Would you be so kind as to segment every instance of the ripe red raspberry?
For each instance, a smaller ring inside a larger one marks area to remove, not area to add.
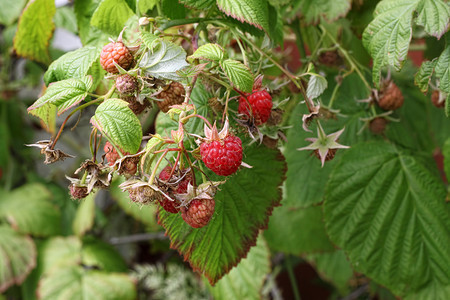
[[[215,173],[219,175],[226,176],[230,175],[236,172],[242,161],[242,143],[239,137],[229,134],[224,139],[220,140],[205,141],[200,146],[200,154],[205,165]]]
[[[249,117],[253,116],[255,125],[258,126],[264,124],[270,118],[271,110],[273,105],[272,98],[268,92],[264,90],[259,90],[261,91],[254,90],[252,94],[251,94],[246,97],[240,96],[239,102],[238,113],[246,115]]]
[[[104,150],[106,154],[105,156],[110,166],[114,165],[115,162],[119,159],[120,159],[120,155],[118,154],[116,150],[111,144],[108,140],[105,144],[104,149]],[[127,155],[130,153],[126,152],[128,153],[124,153],[123,155]]]
[[[100,57],[100,63],[104,70],[110,73],[114,74],[119,73],[119,71],[113,62],[115,62],[121,67],[126,70],[130,67],[133,61],[133,57],[128,49],[122,42],[118,41],[119,42],[112,42],[104,46],[101,52]]]
[[[159,175],[159,179],[166,182],[165,186],[168,190],[168,194],[173,198],[173,194],[183,194],[187,193],[187,188],[189,183],[193,184],[192,174],[187,172],[176,169],[170,179],[170,174],[172,170],[172,166],[168,165],[163,169]],[[168,212],[173,213],[178,213],[179,209],[178,207],[180,203],[176,201],[172,201],[164,197],[159,202],[164,209]]]
[[[131,95],[135,93],[137,91],[138,87],[138,82],[136,78],[135,77],[128,74],[124,74],[119,76],[116,78],[116,88],[119,93],[123,95]]]
[[[173,82],[166,86],[164,90],[157,95],[157,98],[163,100],[161,101],[157,101],[157,104],[161,111],[165,112],[165,113],[170,110],[170,106],[180,104],[182,104],[184,100],[185,94],[185,90],[182,84],[177,82]]]
[[[69,188],[71,197],[74,199],[82,199],[88,196],[88,188],[84,186],[80,186],[73,183],[69,186]]]
[[[183,220],[189,225],[194,228],[199,228],[203,227],[207,225],[211,219],[214,213],[215,203],[214,199],[200,199],[194,198],[189,204],[187,208],[183,207],[181,208]]]
[[[398,87],[393,81],[390,81],[385,84],[385,88],[383,88],[381,92],[381,96],[378,101],[378,106],[384,110],[394,110],[399,108],[403,105],[404,99],[403,95]]]

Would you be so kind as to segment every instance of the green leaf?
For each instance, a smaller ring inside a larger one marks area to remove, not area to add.
[[[450,117],[450,92],[447,96],[446,100],[445,101],[445,115],[448,117]]]
[[[443,91],[447,93],[450,93],[450,40],[449,38],[448,44],[440,56],[437,61],[435,70],[436,74],[436,75],[440,80],[439,88]]]
[[[450,14],[450,7],[448,3],[441,0],[422,0],[419,5],[417,10],[418,12],[418,16],[416,22],[419,25],[423,26],[426,33],[436,37],[439,39],[447,30],[449,26]]]
[[[136,292],[134,283],[128,275],[117,273],[108,273],[97,271],[87,270],[80,266],[73,266],[59,269],[44,276],[41,280],[37,291],[41,300],[63,300],[67,299],[76,300],[125,300],[129,299],[132,300],[136,299]]]
[[[164,15],[171,19],[184,19],[186,16],[186,10],[184,6],[177,1],[179,0],[161,0],[161,9]]]
[[[119,99],[108,99],[97,107],[95,114],[91,119],[91,123],[110,139],[109,140],[125,152],[133,154],[137,152],[140,146],[142,139],[142,130],[140,122],[136,115],[131,110],[128,106],[128,103]]]
[[[36,265],[36,249],[32,239],[31,238],[20,234],[8,226],[0,225],[0,293],[1,293],[8,289],[10,286],[15,284],[20,285]]]
[[[270,252],[261,234],[257,240],[257,245],[251,248],[246,258],[244,259],[226,275],[221,279],[217,283],[214,287],[208,286],[215,300],[244,299],[248,300],[253,299],[261,299],[261,291],[266,277],[270,272]]]
[[[415,85],[418,86],[421,91],[421,92],[425,93],[428,91],[429,83],[435,67],[436,65],[436,60],[432,60],[434,61],[427,61],[423,62],[421,66],[415,76],[414,81]]]
[[[38,268],[41,273],[46,273],[54,271],[65,267],[70,266],[78,265],[81,261],[81,251],[82,243],[78,238],[73,236],[67,237],[54,237],[46,240],[41,244],[39,245]]]
[[[372,142],[354,146],[346,152],[331,174],[326,190],[326,197],[324,205],[324,213],[327,232],[334,243],[344,249],[356,270],[363,273],[377,282],[387,287],[399,296],[408,295],[415,299],[414,294],[430,294],[432,299],[445,299],[450,287],[450,259],[448,255],[450,242],[450,212],[445,202],[446,192],[434,166],[433,160],[415,156],[386,142]]]
[[[54,22],[56,27],[59,28],[63,28],[69,31],[74,34],[77,34],[78,30],[76,17],[72,6],[61,6],[56,9],[56,12],[54,16]]]
[[[54,25],[52,19],[56,9],[54,0],[35,0],[29,2],[22,15],[20,18],[18,28],[14,40],[14,48],[18,55],[47,64],[50,62],[50,57],[48,51],[48,45],[54,29]]]
[[[99,29],[90,25],[91,17],[98,7],[101,0],[78,0],[74,2],[74,8],[77,19],[77,23],[79,30],[79,34],[81,41],[83,45],[88,45],[97,46],[101,48],[108,40],[108,35]]]
[[[248,93],[252,92],[253,83],[254,79],[252,74],[249,68],[240,62],[235,60],[229,59],[224,59],[226,60],[220,61],[220,65],[223,70],[228,78],[237,89],[243,92],[248,92]]]
[[[444,170],[447,178],[450,178],[450,138],[448,138],[445,143],[442,149],[442,151],[444,158]]]
[[[368,25],[363,34],[363,44],[373,59],[373,81],[377,87],[379,83],[381,68],[387,65],[391,65],[398,71],[401,69],[407,55],[410,41],[412,36],[412,21],[416,8],[421,0],[382,0],[376,7],[374,20]]]
[[[216,1],[214,0],[179,0],[179,2],[190,8],[197,9],[210,9],[210,8],[215,6],[216,5]]]
[[[307,91],[307,96],[311,99],[315,99],[321,95],[327,87],[327,81],[323,76],[317,75],[312,75],[309,80],[308,82]]]
[[[28,108],[28,112],[44,120],[51,110],[52,112],[52,106],[57,107],[58,116],[59,115],[77,105],[84,100],[93,84],[91,76],[86,76],[82,78],[72,78],[59,81],[51,84],[47,89],[44,95],[37,100]]]
[[[124,0],[103,0],[98,7],[94,13],[91,20],[90,24],[102,30],[103,31],[113,35],[118,35],[122,30],[126,22],[130,17],[134,15],[133,11],[132,11]]]
[[[158,44],[159,46],[160,39],[155,35],[151,33],[143,31],[142,33],[141,31],[141,37],[142,41],[145,45],[145,46],[151,50],[153,50]]]
[[[79,236],[83,236],[86,232],[92,228],[94,224],[95,210],[95,194],[91,193],[84,199],[80,201],[76,213],[75,218],[73,221],[72,228],[75,235]]]
[[[349,291],[349,282],[353,277],[353,270],[350,264],[345,255],[344,251],[338,250],[330,253],[319,253],[311,254],[307,256],[307,260],[315,267],[315,269],[319,274],[321,278],[329,282],[335,286],[338,290],[341,295],[346,295]]]
[[[9,5],[3,5],[1,10],[0,11],[0,24],[7,25],[11,25],[17,20],[21,13],[23,8],[27,1],[28,0],[19,0],[17,1],[12,1],[7,4]]]
[[[148,13],[146,12],[153,9],[159,2],[159,0],[139,0],[138,4],[138,8],[142,15]]]
[[[129,197],[127,192],[123,192],[118,186],[121,182],[120,180],[114,180],[110,187],[111,196],[117,203],[126,213],[147,226],[151,228],[160,228],[157,224],[156,215],[157,209],[156,205],[147,205],[141,206],[131,201]]]
[[[223,49],[220,45],[216,44],[209,43],[199,47],[190,57],[189,55],[189,59],[202,59],[212,61],[218,61],[216,62],[223,60],[225,54]]]
[[[176,72],[189,65],[186,61],[186,53],[183,48],[170,42],[165,41],[161,40],[158,48],[154,51],[150,51],[145,53],[139,65],[142,69],[146,75],[152,76],[160,79],[177,80],[181,79]]]
[[[101,49],[97,47],[91,46],[87,46],[78,49],[74,51],[69,52],[65,54],[52,63],[49,67],[44,76],[44,81],[47,86],[51,83],[57,81],[73,78],[82,78],[89,74],[89,70],[93,65],[99,58]]]
[[[269,32],[269,25],[268,6],[266,0],[248,0],[244,1],[236,0],[217,0],[217,5],[221,11],[222,11],[227,15],[233,18],[238,20],[243,23],[245,22],[265,31],[265,32]]]
[[[274,206],[278,205],[280,198],[280,191],[279,186],[283,179],[285,167],[282,157],[279,152],[263,147],[252,146],[245,149],[244,161],[254,167],[250,169],[242,169],[236,174],[227,178],[227,182],[221,186],[215,197],[215,213],[209,224],[203,228],[195,229],[186,224],[179,214],[171,214],[159,209],[159,222],[166,230],[166,234],[171,238],[171,247],[177,249],[191,265],[193,269],[205,275],[211,284],[214,284],[247,254],[251,246],[255,245],[259,230],[265,227]],[[214,179],[223,179],[216,176],[210,176]]]
[[[45,186],[37,184],[26,184],[2,196],[0,200],[0,219],[5,219],[21,232],[41,236],[46,236],[60,233],[60,213],[57,207],[53,206],[49,200],[53,197]]]
[[[269,223],[268,229],[263,233],[272,251],[280,251],[289,254],[298,255],[307,253],[329,251],[335,250],[325,231],[325,227],[322,221],[323,218],[321,206],[313,206],[305,209],[301,209],[291,206],[283,200],[282,206],[275,209]]]
[[[128,268],[123,258],[122,257],[113,246],[100,240],[97,240],[93,238],[89,238],[83,241],[81,257],[82,255],[82,264],[89,267],[99,269],[108,272],[126,272]]]
[[[316,24],[320,21],[321,17],[325,18],[330,23],[335,21],[340,18],[345,16],[351,8],[351,0],[332,0],[334,1],[322,0],[311,1],[309,0],[300,0],[294,9],[299,11],[301,15],[305,18],[306,23],[311,24]]]

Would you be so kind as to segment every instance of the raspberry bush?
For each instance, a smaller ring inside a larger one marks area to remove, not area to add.
[[[0,156],[0,181],[6,183],[0,194],[0,292],[13,299],[69,299],[82,294],[85,299],[145,299],[148,295],[169,299],[200,299],[209,295],[219,299],[271,299],[281,292],[285,299],[319,299],[319,294],[307,295],[296,269],[310,264],[320,279],[329,283],[325,298],[362,297],[373,299],[450,299],[450,209],[448,205],[448,179],[450,172],[450,33],[450,3],[444,0],[319,1],[225,0],[125,0],[77,0],[57,9],[53,0],[36,0],[11,4],[10,13],[0,13],[4,59],[0,62],[13,71],[21,57],[44,73],[39,95],[26,103],[30,121],[47,139],[36,141],[23,141],[42,157],[47,173],[60,175],[54,182],[64,180],[65,192],[52,198],[61,185],[46,186],[42,176],[4,177],[14,172],[8,157]],[[55,27],[70,29],[83,45],[72,51],[57,53],[51,43]],[[153,254],[173,248],[205,281],[187,272],[171,273],[183,266],[181,260],[169,261],[165,255],[150,267],[144,264],[150,247]],[[2,72],[2,109],[14,102],[21,80]],[[19,127],[4,110],[0,131],[6,146],[0,146],[0,155],[14,149],[8,131]],[[282,283],[283,274],[290,277],[290,284]],[[137,240],[146,243],[144,248],[135,246]],[[155,281],[158,276],[178,279]],[[111,244],[119,245],[121,255]]]

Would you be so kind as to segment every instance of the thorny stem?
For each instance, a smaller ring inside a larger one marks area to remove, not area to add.
[[[247,58],[245,52],[245,50],[240,40],[239,35],[233,28],[230,28],[230,30],[235,37],[236,37],[236,41],[241,51],[243,58],[244,65],[248,66],[248,63]]]
[[[230,90],[234,89],[227,83],[219,79],[214,76],[208,76],[208,79],[212,80],[220,84]]]
[[[171,27],[177,26],[190,24],[195,23],[206,22],[211,20],[213,19],[199,18],[191,18],[189,19],[180,19],[172,20],[166,23],[159,27],[160,30],[163,31]]]
[[[187,116],[182,118],[182,119],[179,121],[183,123],[187,120],[191,118],[196,117],[201,119],[208,125],[211,130],[213,127],[209,121],[204,117],[200,115],[196,114],[194,114]]]
[[[192,81],[186,92],[185,97],[184,103],[188,104],[190,100],[190,97],[196,83],[199,73],[194,76]]]
[[[341,82],[337,82],[336,86],[334,88],[329,102],[327,108],[330,109],[331,109],[335,99],[337,95],[338,90],[342,83]]]
[[[226,99],[224,111],[222,118],[222,123],[225,122],[226,118],[228,118],[228,108],[229,98],[231,91],[232,90],[227,90],[227,94]]]
[[[189,156],[183,148],[183,154],[184,154],[189,165],[192,178],[193,182],[194,195],[196,195],[196,188],[197,186],[195,176],[194,168]]]

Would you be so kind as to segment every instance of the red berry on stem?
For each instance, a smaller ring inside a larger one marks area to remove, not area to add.
[[[229,134],[222,140],[204,141],[200,146],[200,153],[203,161],[206,166],[218,175],[227,176],[236,172],[242,161],[242,143],[239,137]]]
[[[242,96],[240,97],[239,102],[238,113],[246,115],[249,117],[253,116],[255,125],[259,126],[267,122],[270,116],[272,107],[273,105],[272,98],[268,92],[264,90],[256,91],[246,97]]]
[[[126,70],[130,67],[133,61],[133,57],[127,47],[121,42],[111,42],[103,47],[100,56],[100,62],[103,69],[110,73],[116,74],[120,72],[114,64],[115,61],[120,67]]]
[[[194,228],[199,228],[203,227],[207,225],[211,219],[214,213],[215,203],[214,199],[196,199],[198,198],[192,200],[189,204],[187,208],[183,206],[181,210],[182,212],[182,217],[185,222],[189,225]]]
[[[179,175],[174,173],[180,173],[180,171],[174,172],[170,178],[170,174],[172,170],[172,166],[168,165],[161,171],[159,175],[159,179],[168,183],[169,189],[169,195],[172,196],[172,194],[183,194],[187,193],[187,188],[189,183],[193,184],[193,180],[190,172],[186,174],[182,175],[182,179],[177,176]],[[168,212],[173,213],[178,213],[180,208],[176,207],[180,204],[175,201],[171,201],[165,197],[159,200],[160,205]],[[173,182],[176,184],[172,185],[172,183]]]

